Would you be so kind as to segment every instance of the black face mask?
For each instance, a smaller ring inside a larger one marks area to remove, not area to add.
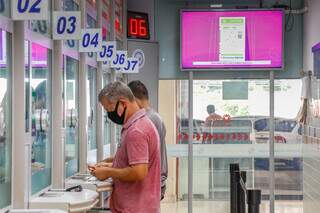
[[[108,114],[108,118],[115,123],[119,125],[123,125],[124,123],[125,116],[126,110],[127,108],[125,107],[124,111],[120,117],[117,112],[118,110],[119,104],[119,100],[116,105],[115,110],[111,112],[107,112]]]

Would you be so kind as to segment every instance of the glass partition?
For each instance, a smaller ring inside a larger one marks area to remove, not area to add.
[[[108,118],[107,112],[104,110],[103,109],[104,117],[104,142],[103,140],[104,148],[104,158],[109,157],[110,155],[110,147],[111,133],[110,129],[111,125],[111,121]],[[103,84],[106,85],[110,82],[110,74],[106,73],[104,73],[103,78]]]
[[[178,81],[177,114],[177,149],[187,152],[187,145],[189,137],[193,137],[193,166],[193,173],[194,183],[193,192],[194,202],[213,200],[229,200],[229,163],[239,163],[241,170],[247,171],[247,186],[262,190],[263,199],[269,199],[269,91],[269,80],[194,80],[193,91],[193,135],[189,136],[188,121],[188,81]],[[301,147],[302,141],[301,128],[296,118],[299,112],[301,84],[300,80],[275,80],[275,88],[275,152],[275,191],[277,200],[302,200],[302,170]],[[187,200],[188,194],[187,185],[188,157],[182,154],[178,159],[178,200]],[[210,208],[215,205],[209,204]],[[207,206],[208,202],[203,204]]]
[[[48,1],[48,19],[46,20],[34,20],[30,21],[30,28],[32,31],[40,34],[50,38],[52,33],[51,24],[51,11],[52,13],[51,1]]]
[[[11,106],[10,83],[10,77],[9,62],[8,60],[12,57],[8,57],[9,49],[10,45],[8,45],[9,38],[9,34],[7,32],[0,30],[0,46],[1,44],[0,53],[0,193],[0,209],[9,206],[11,203],[11,113]]]
[[[50,103],[51,97],[50,86],[50,57],[51,59],[50,51],[46,48],[33,42],[31,45],[31,71],[30,76],[31,98],[31,124],[32,146],[31,160],[32,170],[32,186],[31,188],[32,194],[36,193],[47,187],[51,184],[51,146],[50,133],[51,129],[50,114]]]
[[[96,87],[96,72],[97,72],[96,68],[89,66],[87,66],[87,74],[88,78],[87,83],[87,101],[88,131],[88,163],[95,163],[96,161],[96,151],[97,147],[96,142],[96,106],[97,102]]]
[[[79,65],[78,61],[70,57],[66,56],[65,58],[64,79],[64,114],[65,120],[64,124],[65,128],[65,152],[66,174],[66,178],[71,176],[79,171],[79,141],[78,118],[79,120],[78,113],[79,100],[78,89],[78,75]]]
[[[0,15],[7,16],[5,17],[10,17],[11,13],[11,8],[10,10],[11,2],[10,0],[0,0]]]
[[[79,6],[77,2],[73,0],[63,0],[63,10],[66,11],[79,11]],[[63,42],[65,46],[75,50],[78,50],[78,40],[66,40]]]

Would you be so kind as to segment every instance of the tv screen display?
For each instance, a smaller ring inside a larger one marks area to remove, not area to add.
[[[284,14],[283,10],[235,10],[219,11],[215,10],[209,11],[203,11],[181,10],[181,66],[182,70],[190,70],[239,69],[243,70],[248,69],[283,69],[283,18]]]

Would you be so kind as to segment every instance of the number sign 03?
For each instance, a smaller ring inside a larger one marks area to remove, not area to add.
[[[81,18],[81,13],[78,11],[67,12],[61,11],[55,11],[53,14],[53,39],[56,40],[66,40],[70,39],[73,40],[79,40],[81,37],[81,22],[80,24]]]

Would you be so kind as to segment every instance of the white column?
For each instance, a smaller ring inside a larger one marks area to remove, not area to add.
[[[87,80],[86,57],[86,53],[80,53],[79,70],[79,162],[80,166],[79,164],[79,169],[80,173],[85,173],[87,170],[87,151],[88,153],[87,146],[88,142],[87,115]],[[81,0],[83,1],[80,1],[81,19],[81,25],[82,29],[87,27],[86,26],[86,1]]]
[[[116,151],[116,125],[112,122],[111,121],[110,130],[110,155],[113,156],[115,155]],[[115,23],[115,0],[111,0],[112,13],[111,16],[111,30],[110,32],[111,40],[115,41],[116,40]],[[116,79],[116,74],[114,69],[111,69],[111,82],[115,81]]]
[[[13,21],[12,46],[12,157],[12,199],[12,208],[25,208],[26,200],[25,201],[26,186],[29,184],[25,181],[30,179],[26,178],[27,174],[25,174],[28,163],[26,158],[25,151],[25,144],[31,142],[26,140],[25,133],[25,84],[24,80],[25,75],[24,54],[24,21]]]
[[[64,173],[65,169],[65,161],[63,133],[62,129],[63,111],[63,107],[62,90],[63,84],[62,80],[63,74],[62,68],[63,64],[62,53],[62,40],[53,41],[52,68],[52,120],[51,118],[52,126],[52,188],[63,188],[65,175]],[[61,0],[54,0],[52,5],[54,10],[58,11],[62,9],[62,4]]]
[[[274,71],[270,71],[270,94],[269,92],[270,106],[269,104],[270,109],[269,136],[269,175],[270,183],[269,181],[270,206],[269,213],[274,213],[275,211],[275,173],[274,175],[275,170],[274,151],[275,153],[274,138]]]
[[[97,117],[96,121],[97,121],[96,129],[97,149],[97,162],[103,160],[104,152],[104,136],[103,132],[104,128],[104,115],[103,110],[101,104],[97,101],[96,108],[96,113]],[[96,89],[96,94],[98,95],[101,90],[103,86],[103,79],[102,62],[98,62],[97,65]],[[98,0],[96,1],[97,7],[97,28],[102,28],[102,0]]]

